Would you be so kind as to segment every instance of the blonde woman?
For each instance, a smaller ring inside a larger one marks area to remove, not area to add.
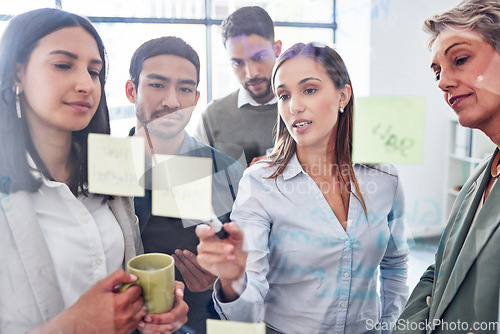
[[[457,115],[459,123],[463,126],[478,129],[485,133],[497,147],[493,155],[481,163],[463,186],[454,204],[437,252],[435,264],[430,266],[423,275],[411,296],[394,333],[497,333],[499,316],[500,260],[500,187],[497,182],[500,171],[499,161],[500,131],[500,2],[491,0],[468,0],[449,10],[425,21],[425,30],[430,34],[431,68],[435,75],[438,87],[442,90],[445,100]]]

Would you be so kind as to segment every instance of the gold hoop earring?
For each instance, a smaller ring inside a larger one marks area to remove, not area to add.
[[[16,90],[15,94],[16,94],[15,98],[16,108],[17,117],[20,119],[22,118],[21,107],[19,97],[19,86],[16,86]]]

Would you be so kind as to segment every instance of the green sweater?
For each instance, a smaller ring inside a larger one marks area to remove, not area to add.
[[[277,118],[277,104],[256,106],[245,105],[240,108],[237,107],[238,94],[238,90],[222,98],[211,101],[202,115],[202,120],[196,130],[195,137],[220,150],[238,160],[241,149],[243,149],[247,163],[250,163],[253,158],[258,156],[265,155],[267,149],[271,148],[274,144],[274,137],[275,125]],[[239,153],[235,148],[239,147]]]

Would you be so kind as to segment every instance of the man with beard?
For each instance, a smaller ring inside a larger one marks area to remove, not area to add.
[[[208,106],[197,125],[194,136],[212,146],[222,150],[238,159],[238,153],[231,152],[231,144],[242,147],[248,164],[253,158],[264,155],[267,149],[273,146],[273,132],[277,117],[277,100],[271,89],[270,78],[275,61],[281,52],[281,41],[274,41],[274,23],[266,11],[256,6],[239,8],[225,19],[222,24],[222,38],[234,72],[243,87],[225,97],[218,100],[213,100]]]
[[[183,281],[186,285],[184,298],[189,307],[187,327],[189,333],[205,333],[206,318],[218,318],[211,297],[213,284],[215,277],[199,267],[195,255],[198,242],[194,229],[199,222],[176,218],[155,216],[151,212],[151,167],[154,154],[164,154],[212,158],[212,205],[216,214],[222,222],[228,221],[237,190],[237,186],[243,172],[243,167],[233,159],[189,136],[184,130],[198,101],[200,94],[197,90],[200,76],[200,62],[196,51],[182,39],[168,36],[155,39],[145,42],[135,52],[130,63],[130,79],[126,84],[126,95],[130,102],[135,104],[137,123],[137,127],[130,130],[130,135],[143,136],[145,140],[147,171],[143,178],[146,190],[145,197],[139,197],[134,200],[135,210],[138,217],[145,253],[157,252],[172,255],[175,260],[177,279]]]

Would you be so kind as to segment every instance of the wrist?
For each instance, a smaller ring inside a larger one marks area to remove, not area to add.
[[[221,301],[224,302],[231,302],[239,298],[240,295],[242,294],[246,287],[246,276],[244,270],[239,278],[234,280],[220,278],[221,289],[220,293]]]

